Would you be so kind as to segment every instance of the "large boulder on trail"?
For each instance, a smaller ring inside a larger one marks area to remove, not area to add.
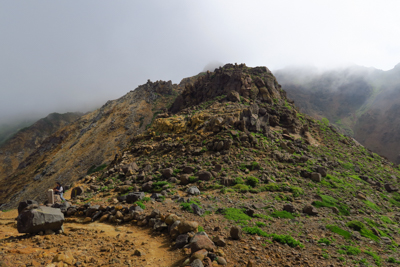
[[[36,209],[28,210],[24,210],[17,218],[17,228],[19,233],[38,233],[42,231],[50,230],[55,231],[61,230],[64,220],[64,216],[60,209],[43,206],[41,206]]]

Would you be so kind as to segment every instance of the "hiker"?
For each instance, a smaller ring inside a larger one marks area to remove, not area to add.
[[[60,195],[60,197],[63,201],[67,201],[66,200],[63,196],[63,192],[64,192],[63,188],[59,182],[56,182],[56,187],[53,189],[55,193],[53,194]]]

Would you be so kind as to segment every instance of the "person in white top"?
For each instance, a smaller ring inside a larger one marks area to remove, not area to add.
[[[63,201],[67,201],[66,200],[63,196],[63,188],[59,182],[56,182],[56,186],[53,190],[56,192],[54,194],[60,195],[60,197]]]

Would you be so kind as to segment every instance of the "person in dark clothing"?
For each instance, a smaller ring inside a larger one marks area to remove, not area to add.
[[[57,181],[56,186],[53,190],[55,192],[54,194],[60,195],[60,197],[63,201],[67,201],[66,200],[63,196],[63,188],[59,182],[58,183]]]

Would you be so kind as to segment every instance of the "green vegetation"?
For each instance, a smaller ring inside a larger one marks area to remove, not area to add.
[[[327,225],[326,228],[333,232],[342,236],[346,239],[350,239],[352,235],[347,231],[344,230],[337,226],[331,225]]]
[[[318,243],[322,243],[328,245],[332,244],[331,243],[331,239],[330,241],[328,238],[320,238],[322,239],[318,240]]]
[[[103,164],[99,166],[93,165],[88,169],[87,174],[88,175],[89,175],[96,172],[101,171],[107,167],[107,164]]]
[[[302,243],[297,240],[295,240],[292,236],[288,235],[269,234],[257,227],[246,227],[242,229],[245,233],[253,235],[257,235],[265,237],[270,237],[274,238],[272,240],[280,243],[289,245],[291,247],[296,247],[298,246],[302,248],[305,246]]]
[[[144,210],[145,208],[146,210],[146,207],[143,203],[142,201],[137,201],[133,203],[136,204]]]
[[[320,196],[322,199],[322,201],[315,201],[311,204],[318,208],[321,207],[334,207],[338,208],[340,214],[344,215],[348,215],[350,214],[348,206],[344,204],[338,204],[341,202],[339,202],[334,198],[330,196],[324,195],[320,195]]]
[[[361,250],[359,248],[351,246],[346,246],[344,245],[340,247],[342,249],[338,250],[338,253],[348,255],[353,255],[355,256],[360,254],[361,252]]]
[[[197,200],[191,200],[190,202],[182,203],[181,202],[180,206],[182,209],[192,213],[194,212],[191,206],[193,204],[194,204],[198,205],[200,209],[202,208],[199,201]]]
[[[272,213],[271,212],[271,216],[275,218],[283,218],[294,219],[295,217],[290,213],[286,211],[276,211]]]
[[[242,223],[247,221],[252,219],[251,218],[251,217],[244,213],[244,210],[240,209],[232,208],[228,208],[224,209],[223,213],[228,220],[231,220]]]
[[[247,178],[246,183],[248,185],[254,188],[255,187],[259,184],[259,180],[255,177],[251,176]]]
[[[375,241],[378,241],[379,239],[371,230],[367,229],[365,225],[362,222],[354,220],[347,223],[347,226],[352,229],[359,232],[363,236],[371,239]]]

